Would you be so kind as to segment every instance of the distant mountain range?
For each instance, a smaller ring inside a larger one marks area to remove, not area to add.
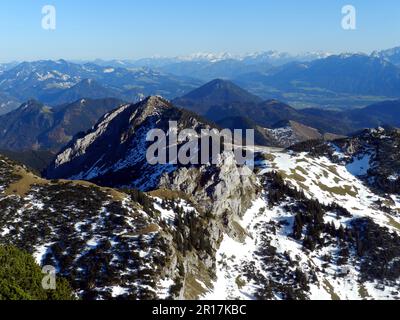
[[[82,99],[70,104],[67,104],[55,107],[51,107],[35,100],[31,100],[23,104],[17,109],[7,114],[0,117],[0,149],[15,151],[42,150],[48,150],[56,152],[73,138],[79,132],[88,130],[102,115],[123,103],[121,100],[108,98],[95,100],[87,99]]]
[[[253,94],[265,100],[273,99],[285,102],[296,108],[319,108],[339,110],[364,107],[370,104],[400,97],[399,47],[393,49],[375,52],[370,55],[353,53],[334,55],[327,53],[308,53],[300,55],[292,55],[275,51],[271,51],[242,55],[201,53],[188,56],[172,58],[158,57],[136,60],[99,60],[83,62],[70,62],[63,60],[0,64],[0,114],[7,113],[29,99],[35,99],[52,106],[62,103],[70,103],[81,98],[99,98],[112,97],[134,102],[150,95],[160,95],[170,99],[180,97],[203,84],[218,78],[233,81]]]
[[[399,66],[400,64],[400,47],[396,47],[386,50],[380,51],[376,51],[372,53],[372,56],[376,56],[384,59],[394,64]]]
[[[266,63],[274,66],[278,66],[293,62],[309,62],[314,60],[323,59],[335,54],[321,51],[317,52],[309,52],[294,54],[272,50],[264,51],[245,54],[233,54],[225,52],[219,53],[212,53],[202,52],[184,56],[170,57],[165,57],[157,56],[149,58],[145,58],[136,60],[96,60],[95,63],[101,65],[131,66],[140,67],[146,66],[147,67],[152,68],[165,66],[182,62],[206,62],[215,63],[228,60],[242,61],[248,65],[262,63]],[[375,56],[383,58],[394,64],[398,64],[398,58],[400,50],[400,47],[396,47],[390,49],[372,52],[370,56]]]
[[[144,68],[129,69],[120,67],[103,67],[92,63],[78,64],[61,60],[56,61],[46,61],[24,62],[14,67],[7,69],[0,73],[0,115],[10,111],[19,102],[21,103],[30,99],[35,99],[52,106],[62,103],[70,103],[81,98],[100,98],[111,97],[136,101],[150,94],[162,95],[168,98],[176,97],[199,86],[202,82],[188,77],[180,77]]]
[[[274,68],[267,59],[272,56],[283,57],[287,55],[272,53],[252,55],[240,58],[227,55],[218,56],[202,55],[172,62],[182,64],[215,66],[216,70],[225,64],[229,70],[237,70],[238,64],[254,67],[260,63],[269,65],[269,71],[245,73],[234,81],[215,79],[203,85],[204,81],[154,70],[144,67],[132,67],[122,60],[114,63],[123,67],[87,63],[81,64],[64,61],[42,61],[3,65],[0,74],[0,114],[10,112],[0,117],[0,149],[12,151],[41,150],[57,151],[81,131],[86,131],[105,113],[120,105],[122,101],[137,102],[149,95],[160,95],[172,99],[172,104],[199,114],[221,128],[255,128],[257,144],[285,146],[314,137],[327,138],[350,134],[356,130],[381,126],[400,126],[399,108],[400,84],[400,69],[393,63],[399,50],[394,49],[367,56],[360,54],[322,55],[317,60],[288,63]],[[359,93],[373,98],[371,103],[366,103],[363,107],[348,110],[352,100],[343,111],[323,109],[307,103],[309,96],[327,98],[360,97]],[[307,108],[295,109],[284,92],[304,98]],[[274,93],[282,99],[265,99],[264,95],[259,96],[253,93],[261,91]],[[162,68],[172,65],[165,63]]]
[[[253,95],[231,82],[224,80],[215,80],[172,102],[178,106],[191,110],[223,126],[232,123],[242,128],[244,124],[254,129],[254,125],[264,128],[272,128],[282,121],[294,121],[319,130],[322,135],[331,133],[341,135],[348,134],[360,129],[374,127],[382,125],[400,126],[400,100],[388,101],[371,105],[365,108],[343,111],[330,111],[310,108],[298,110],[286,104],[276,100],[261,101],[261,99]]]
[[[14,67],[20,63],[17,62],[11,62],[7,63],[0,63],[0,74],[1,74],[6,71]]]
[[[202,115],[211,114],[218,114],[219,108],[234,103],[241,103],[245,104],[252,103],[258,103],[262,101],[262,99],[250,93],[231,82],[219,79],[216,79],[189,93],[180,98],[173,100],[173,103],[181,107],[185,108]]]
[[[84,79],[73,86],[60,92],[47,96],[45,100],[50,101],[51,105],[56,105],[66,103],[70,101],[76,101],[83,98],[95,99],[99,99],[119,96],[120,94],[117,90],[109,89],[103,86],[95,80],[89,79]]]
[[[182,62],[195,62],[193,63],[206,62],[215,63],[228,60],[242,61],[248,64],[266,63],[275,66],[295,61],[311,61],[317,59],[324,58],[332,54],[331,53],[321,52],[307,52],[299,54],[292,54],[285,52],[281,52],[274,50],[270,50],[239,55],[225,52],[217,53],[201,52],[187,55],[172,57],[155,56],[148,58],[143,58],[135,60],[103,60],[99,59],[94,61],[94,63],[104,66],[135,67],[142,67],[157,68]]]
[[[357,108],[381,101],[399,97],[399,72],[398,59],[396,55],[400,50],[397,48],[386,51],[376,52],[370,55],[355,53],[336,55],[325,53],[313,53],[302,55],[293,55],[273,51],[240,56],[225,54],[215,55],[209,54],[195,55],[191,57],[173,59],[168,62],[164,57],[162,64],[158,58],[142,60],[143,65],[181,76],[191,76],[207,82],[217,78],[233,81],[249,91],[265,99],[275,99],[280,100],[299,108],[319,107],[331,109],[342,109]]]
[[[19,101],[15,98],[6,93],[0,92],[0,115],[3,114],[7,113],[13,110],[19,106],[20,105]]]
[[[380,126],[400,127],[400,100],[386,101],[368,106],[364,108],[342,111],[331,111],[314,108],[302,109],[298,110],[278,100],[263,100],[227,80],[216,79],[179,98],[172,100],[174,106],[190,111],[201,116],[218,127],[233,129],[255,129],[256,144],[262,145],[287,147],[295,143],[311,139],[323,139],[330,140],[344,135],[348,135],[358,130]],[[94,99],[79,99],[74,102],[60,105],[53,107],[34,100],[29,101],[23,104],[17,109],[0,117],[0,149],[13,151],[44,150],[57,151],[71,140],[78,133],[90,129],[101,116],[122,104],[124,100],[102,98],[96,94],[108,92],[104,89],[100,91],[94,90],[93,95]],[[88,88],[102,88],[94,80],[84,80],[77,85],[65,91],[64,94],[70,94],[70,100],[79,96],[79,88],[83,88],[90,92]]]
[[[275,69],[268,74],[257,77],[255,81],[264,85],[273,87],[283,91],[291,92],[296,91],[312,90],[317,91],[318,88],[334,92],[350,94],[400,97],[400,69],[391,63],[383,59],[359,54],[352,54],[346,55],[331,56],[325,59],[321,59],[305,63],[291,63]],[[238,80],[248,86],[250,81],[249,76],[242,81]]]

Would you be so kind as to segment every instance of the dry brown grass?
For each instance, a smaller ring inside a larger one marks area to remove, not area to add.
[[[400,230],[400,223],[398,222],[389,215],[387,213],[386,216],[387,217],[389,221],[388,220],[389,225],[399,230]]]
[[[207,289],[202,286],[199,282],[200,281],[205,284],[207,288],[212,288],[212,280],[207,269],[202,262],[198,262],[200,263],[195,267],[191,273],[186,276],[184,286],[185,290],[184,291],[184,295],[185,299],[194,300],[199,299],[199,297],[207,293]]]
[[[358,292],[361,298],[365,300],[368,298],[370,298],[370,296],[366,288],[363,283],[360,283],[358,287]]]
[[[138,235],[146,235],[151,233],[155,233],[159,231],[160,229],[158,225],[154,224],[149,224],[149,225],[145,227],[138,231]]]
[[[13,183],[5,190],[5,195],[18,195],[22,197],[26,196],[30,190],[33,185],[42,185],[50,182],[37,176],[20,166],[16,166],[14,170],[15,174],[21,179]]]
[[[128,196],[123,193],[111,188],[105,188],[86,181],[57,180],[53,183],[52,181],[41,178],[31,172],[20,166],[15,166],[14,170],[14,174],[20,177],[20,179],[8,186],[8,187],[5,191],[5,195],[17,195],[22,197],[26,196],[34,185],[59,184],[69,184],[75,186],[96,187],[112,196],[115,201],[121,201]]]
[[[331,299],[334,300],[340,300],[340,298],[334,291],[334,289],[330,282],[326,279],[324,279],[322,284],[325,290],[331,295]]]
[[[103,187],[102,187],[90,182],[81,180],[67,180],[61,179],[56,181],[58,182],[56,183],[65,184],[69,184],[73,186],[77,186],[92,187],[97,188],[106,193],[110,194],[115,201],[121,201],[123,200],[128,196],[122,192],[116,190],[111,188]]]
[[[279,171],[279,173],[284,180],[289,179],[294,180],[299,183],[303,183],[307,181],[307,179],[303,176],[297,172],[298,171],[292,169],[290,175],[288,174],[284,171]]]
[[[331,193],[331,194],[344,196],[349,195],[353,197],[355,197],[358,195],[358,191],[353,189],[353,187],[349,185],[331,187],[329,187],[324,184],[320,183],[316,183],[321,190]]]
[[[272,154],[268,153],[262,153],[264,154],[260,154],[261,159],[263,160],[272,162],[275,161],[276,158],[277,157]]]

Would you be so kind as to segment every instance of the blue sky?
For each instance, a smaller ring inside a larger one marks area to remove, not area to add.
[[[225,52],[240,53],[269,50],[271,49],[296,53],[307,51],[328,51],[332,52],[355,51],[369,52],[376,49],[388,48],[400,45],[400,0],[302,0],[108,0],[0,0],[0,61],[47,59],[63,58],[68,59],[83,59],[104,58],[130,59],[157,55],[170,56],[183,55],[195,52]],[[357,10],[357,30],[346,31],[341,28],[341,7],[347,4],[353,4]],[[41,28],[41,8],[47,4],[55,5],[57,12],[57,29],[53,31],[46,31]]]

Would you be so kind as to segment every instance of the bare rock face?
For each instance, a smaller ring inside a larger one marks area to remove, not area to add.
[[[150,97],[140,103],[124,105],[110,113],[104,115],[96,125],[84,135],[77,137],[59,153],[51,165],[47,168],[46,176],[51,179],[65,178],[75,180],[88,180],[100,185],[110,187],[116,187],[133,188],[148,191],[157,188],[159,179],[163,173],[174,171],[176,166],[168,164],[150,165],[146,158],[147,149],[151,143],[146,140],[147,134],[154,129],[158,129],[168,133],[170,120],[176,122],[180,130],[188,128],[198,130],[209,128],[208,124],[200,122],[193,114],[173,107],[171,103],[161,97]]]
[[[210,226],[210,230],[214,230],[213,237],[214,242],[218,244],[221,230],[228,233],[232,237],[237,239],[239,235],[235,227],[234,221],[240,218],[245,211],[249,208],[253,200],[258,196],[259,185],[255,174],[249,171],[245,171],[237,166],[233,153],[225,152],[220,155],[218,163],[216,166],[206,165],[199,168],[181,168],[168,175],[164,175],[160,181],[160,187],[173,190],[178,190],[190,195],[199,205],[203,211],[209,213],[216,218],[217,225]]]
[[[242,170],[236,166],[233,153],[226,152],[220,155],[218,163],[214,165],[200,165],[184,167],[177,165],[164,164],[150,165],[146,159],[146,153],[147,147],[146,136],[150,129],[161,129],[168,132],[169,121],[176,121],[180,130],[189,128],[198,131],[203,128],[210,128],[209,124],[203,122],[193,114],[173,107],[168,101],[158,97],[150,97],[135,105],[125,105],[106,115],[88,132],[82,137],[78,137],[57,156],[47,171],[47,177],[52,178],[66,178],[76,180],[88,180],[103,186],[137,188],[145,191],[163,188],[179,191],[191,196],[202,208],[205,212],[209,212],[216,216],[222,216],[223,214],[240,216],[254,198],[256,187],[256,180],[251,172],[243,174]]]
[[[244,174],[241,169],[237,167],[233,154],[225,151],[220,157],[218,164],[214,166],[208,165],[201,166],[200,168],[182,168],[175,171],[169,175],[164,175],[160,181],[160,187],[175,190],[179,190],[191,195],[200,203],[206,212],[211,212],[217,216],[221,216],[225,213],[232,213],[240,216],[243,211],[245,211],[255,197],[257,188],[256,176],[250,171]]]
[[[237,166],[233,153],[225,152],[220,155],[217,165],[204,165],[200,167],[180,168],[169,174],[164,174],[160,180],[159,188],[174,190],[189,195],[197,205],[200,213],[204,219],[201,228],[201,236],[210,246],[208,251],[197,251],[186,255],[184,261],[185,279],[179,297],[183,299],[195,299],[206,292],[197,292],[191,287],[189,279],[193,277],[199,280],[199,273],[202,273],[201,268],[206,268],[209,275],[216,271],[216,253],[225,234],[238,241],[243,241],[243,230],[238,230],[238,224],[235,223],[250,206],[257,196],[260,186],[255,174],[249,171],[245,172]],[[215,279],[211,278],[209,284],[211,290],[211,282]]]

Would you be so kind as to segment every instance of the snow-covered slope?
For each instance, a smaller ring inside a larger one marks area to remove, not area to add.
[[[244,235],[242,241],[236,241],[226,234],[217,254],[217,278],[213,286],[202,298],[207,299],[359,299],[397,299],[400,288],[399,258],[400,250],[400,198],[398,194],[387,194],[377,195],[361,180],[353,174],[361,172],[356,167],[365,167],[365,161],[353,162],[349,165],[334,163],[326,157],[311,156],[307,153],[281,152],[268,152],[260,156],[258,176],[264,187],[262,193],[238,223],[243,230]]]
[[[285,147],[289,147],[303,141],[313,140],[324,139],[324,135],[320,133],[317,129],[306,126],[298,122],[294,121],[281,121],[276,124],[271,128],[260,129],[260,131],[270,138],[276,146]]]
[[[52,179],[69,178],[75,181],[39,179],[6,159],[0,158],[0,206],[3,213],[0,219],[0,243],[12,243],[31,252],[41,264],[54,264],[83,298],[107,299],[112,297],[146,299],[159,298],[192,299],[397,299],[400,291],[400,252],[399,131],[394,129],[367,130],[352,137],[328,142],[320,140],[300,143],[288,150],[256,147],[255,172],[242,175],[229,152],[221,154],[216,164],[186,166],[150,165],[146,160],[146,134],[153,128],[168,129],[168,120],[176,120],[180,128],[199,129],[210,126],[191,113],[174,108],[168,101],[159,97],[151,97],[135,105],[125,105],[107,114],[88,132],[79,136],[58,155],[47,173]],[[103,187],[78,180],[92,180]],[[132,188],[141,188],[149,193],[140,193]]]
[[[168,102],[155,96],[137,105],[126,105],[107,115],[85,136],[78,139],[57,156],[53,172],[75,179],[101,178],[96,181],[107,186],[114,183],[128,187],[140,186],[146,190],[161,188],[182,194],[192,199],[204,219],[199,230],[186,223],[189,232],[200,232],[204,238],[198,248],[208,248],[206,256],[187,260],[189,267],[184,270],[189,274],[191,285],[181,284],[186,297],[198,298],[245,299],[396,299],[400,288],[400,195],[398,191],[399,134],[397,130],[379,128],[362,132],[353,137],[327,142],[322,140],[306,141],[287,150],[266,148],[258,148],[255,172],[245,177],[240,175],[227,154],[223,155],[221,163],[215,166],[171,167],[148,166],[144,160],[145,150],[143,130],[162,126],[163,119],[178,116],[181,126],[187,125],[197,128],[199,122],[190,116],[184,120]],[[119,153],[121,140],[126,146],[123,153]],[[384,181],[392,181],[391,188],[383,187]],[[164,212],[164,216],[171,221],[172,212]],[[187,246],[186,241],[181,239],[178,246]],[[118,180],[123,171],[124,184]],[[136,178],[134,172],[141,172]]]
[[[198,131],[202,129],[211,128],[208,124],[200,122],[196,115],[187,112],[173,107],[168,101],[158,97],[150,97],[137,104],[126,104],[107,114],[90,130],[82,137],[78,137],[58,155],[53,164],[49,168],[46,175],[50,178],[68,178],[74,180],[92,180],[102,185],[134,187],[143,190],[150,190],[156,187],[162,174],[175,170],[177,166],[168,164],[150,165],[146,159],[146,151],[151,142],[146,141],[147,134],[153,129],[163,130],[163,132],[169,133],[169,121],[176,121],[179,128],[191,128]]]
[[[172,98],[179,96],[199,86],[202,82],[184,77],[180,77],[142,67],[131,68],[122,65],[114,66],[100,66],[94,63],[77,64],[63,60],[24,62],[0,72],[0,89],[1,95],[7,95],[13,99],[5,100],[0,98],[0,104],[13,100],[23,102],[32,98],[53,106],[65,103],[70,103],[82,98],[114,97],[127,101],[137,101],[142,95],[159,94]],[[97,85],[85,83],[87,79],[95,81]]]
[[[57,269],[57,275],[67,279],[78,296],[83,299],[142,299],[191,298],[195,297],[189,284],[183,286],[183,281],[189,281],[195,268],[200,264],[212,268],[206,261],[211,261],[216,251],[206,242],[199,242],[198,231],[205,223],[198,210],[188,197],[182,197],[177,193],[158,190],[149,195],[133,190],[120,191],[107,188],[102,188],[87,182],[79,181],[73,182],[64,180],[50,181],[39,178],[25,168],[4,157],[0,156],[0,245],[14,245],[31,253],[40,266],[51,265]],[[204,276],[202,280],[211,283],[210,277]],[[205,260],[201,262],[199,256]]]
[[[130,62],[135,65],[164,66],[168,64],[175,64],[181,62],[202,62],[217,63],[223,61],[231,60],[242,61],[248,64],[253,64],[266,62],[275,65],[280,65],[294,61],[309,61],[324,58],[329,56],[332,54],[325,52],[308,52],[296,54],[293,54],[271,50],[270,51],[256,52],[239,55],[226,52],[215,53],[207,52],[200,52],[178,57],[154,57]]]

